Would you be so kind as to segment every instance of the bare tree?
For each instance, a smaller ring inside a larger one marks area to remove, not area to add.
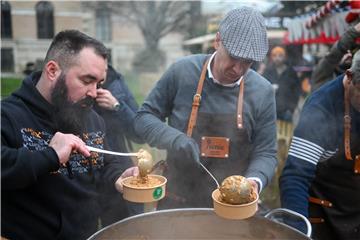
[[[166,1],[148,1],[146,2],[134,1],[129,2],[130,8],[133,14],[131,19],[136,22],[141,31],[143,35],[148,49],[157,49],[158,47],[159,40],[170,32],[182,30],[186,29],[189,23],[189,16],[191,8],[190,2]]]
[[[190,20],[194,10],[193,6],[200,3],[199,2],[189,1],[121,1],[115,2],[87,2],[85,3],[87,7],[97,8],[106,5],[115,14],[126,20],[136,23],[140,30],[145,40],[145,48],[138,53],[133,63],[139,70],[149,71],[154,70],[156,71],[158,66],[163,64],[165,59],[163,53],[159,48],[159,43],[162,38],[171,32],[178,31],[187,32],[191,26],[191,22]],[[201,8],[195,8],[198,10]]]
[[[131,14],[128,18],[135,22],[136,22],[141,31],[145,41],[146,47],[145,49],[138,53],[133,63],[138,69],[147,71],[155,70],[164,63],[165,59],[163,52],[159,48],[159,40],[171,32],[178,31],[186,31],[190,24],[191,2],[165,1],[149,1],[145,2],[135,1],[130,1],[129,4]]]

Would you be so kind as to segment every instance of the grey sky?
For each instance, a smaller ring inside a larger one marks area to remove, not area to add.
[[[208,14],[221,13],[221,12],[225,13],[227,12],[231,9],[242,6],[248,6],[253,7],[259,10],[259,11],[264,12],[278,4],[280,2],[277,0],[246,0],[248,1],[242,0],[235,1],[219,0],[202,0],[202,8],[203,14]]]

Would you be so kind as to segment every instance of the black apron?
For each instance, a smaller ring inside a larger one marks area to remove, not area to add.
[[[351,118],[344,117],[350,120],[349,125],[351,125],[351,133],[348,129],[348,138],[346,135],[346,123],[344,123],[344,143],[347,139],[351,139],[351,151],[350,149],[350,141],[341,145],[337,153],[325,162],[319,163],[316,172],[316,177],[311,186],[309,204],[309,217],[313,227],[313,239],[324,239],[329,240],[334,239],[360,239],[360,174],[358,165],[360,162],[360,131],[359,120],[351,122]],[[349,105],[345,109],[345,116],[349,114]],[[345,104],[350,104],[348,99],[345,92]],[[349,152],[345,150],[346,146],[349,146]]]
[[[206,168],[211,172],[220,183],[227,177],[233,175],[244,175],[249,164],[250,154],[252,150],[249,133],[246,129],[246,122],[244,121],[240,128],[238,120],[239,113],[229,114],[212,114],[199,112],[197,115],[196,125],[193,131],[192,135],[201,149],[201,139],[203,136],[214,137],[224,137],[230,139],[228,158],[201,157],[201,161]],[[169,152],[168,163],[168,167],[164,174],[168,179],[166,198],[159,202],[159,209],[174,208],[197,207],[212,207],[212,200],[211,193],[217,186],[210,176],[204,170],[191,160],[184,159],[180,156],[172,155]],[[242,111],[243,102],[241,90],[239,94],[238,106]],[[240,81],[244,90],[245,78]],[[206,70],[207,62],[203,67],[203,72],[205,72],[204,67]]]

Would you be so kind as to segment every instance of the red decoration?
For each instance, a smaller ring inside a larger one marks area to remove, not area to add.
[[[289,32],[286,33],[283,39],[283,44],[293,44],[297,45],[308,44],[333,44],[340,39],[340,35],[334,36],[326,36],[325,32],[323,30],[318,36],[308,39],[304,38],[305,33],[300,39],[289,41]],[[337,5],[342,1],[338,0],[330,0],[325,4],[313,15],[306,20],[305,25],[307,29],[312,27],[325,17],[331,13],[333,9],[337,7]],[[360,0],[350,0],[346,3],[348,3],[351,9],[345,18],[345,21],[349,24],[360,17]],[[356,39],[356,43],[360,43],[360,38]]]
[[[306,21],[305,25],[307,28],[311,28],[312,27],[323,18],[328,14],[332,11],[331,10],[335,8],[341,1],[339,0],[333,0],[329,1],[324,5],[312,16]],[[359,3],[360,5],[360,1],[356,1]]]
[[[358,18],[359,18],[360,6],[360,1],[352,0],[350,0],[349,3],[349,5],[351,8],[350,12],[349,12],[345,18],[345,19],[347,23],[351,23],[352,22]]]
[[[303,37],[297,40],[290,42],[289,38],[289,34],[287,31],[283,39],[283,44],[287,45],[292,44],[296,45],[311,44],[334,44],[338,39],[339,41],[340,36],[333,37],[331,36],[327,37],[325,34],[325,32],[320,32],[322,33],[318,36],[314,38],[308,39],[303,38]]]

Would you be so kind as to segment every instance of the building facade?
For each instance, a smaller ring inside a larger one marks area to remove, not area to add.
[[[101,41],[109,48],[111,55],[111,62],[115,68],[121,71],[131,71],[133,61],[135,56],[145,45],[142,34],[136,25],[113,13],[109,4],[88,5],[82,1],[1,1],[1,74],[21,74],[30,66],[40,66],[53,37],[60,31],[66,29],[77,29]],[[177,58],[186,54],[182,49],[182,42],[183,36],[178,33],[171,33],[160,41],[159,48],[166,53],[166,64],[159,70],[163,70]]]

